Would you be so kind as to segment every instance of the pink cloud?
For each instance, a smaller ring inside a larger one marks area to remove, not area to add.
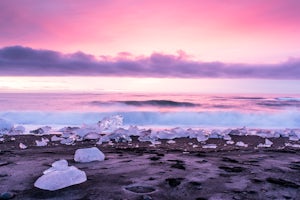
[[[106,76],[129,77],[147,77],[170,78],[250,78],[273,79],[300,79],[300,59],[296,59],[281,63],[269,65],[263,64],[259,65],[241,64],[235,64],[219,62],[205,62],[190,60],[186,57],[180,55],[172,55],[157,53],[147,56],[134,58],[130,53],[122,53],[119,57],[110,59],[98,60],[93,56],[79,52],[72,54],[63,54],[59,52],[47,50],[39,50],[17,46],[13,46],[0,49],[0,66],[1,76]],[[124,54],[127,56],[130,55],[130,58],[124,57]]]

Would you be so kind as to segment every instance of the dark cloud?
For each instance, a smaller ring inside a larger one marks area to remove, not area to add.
[[[112,58],[100,57],[104,59],[97,59],[93,56],[79,52],[72,54],[63,54],[59,52],[47,50],[40,50],[19,46],[13,46],[0,49],[0,76],[115,76],[138,77],[157,77],[198,78],[252,78],[275,79],[300,79],[300,60],[296,59],[277,64],[268,65],[230,64],[219,62],[202,62],[189,60],[188,57],[180,55],[170,55],[155,53],[148,57],[138,57],[134,58],[130,53],[123,52],[117,57]]]

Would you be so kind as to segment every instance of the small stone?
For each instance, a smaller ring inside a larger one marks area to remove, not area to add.
[[[149,193],[155,191],[155,189],[154,188],[150,186],[138,185],[128,185],[130,186],[126,186],[125,189],[132,192],[137,193]]]
[[[0,194],[0,200],[6,200],[11,199],[15,197],[15,194],[10,192],[4,192]]]
[[[147,195],[143,195],[142,198],[142,200],[152,200],[153,198],[151,196]]]
[[[175,187],[181,184],[181,180],[182,182],[183,178],[167,178],[166,180],[171,187]]]

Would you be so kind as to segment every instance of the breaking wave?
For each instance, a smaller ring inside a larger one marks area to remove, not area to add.
[[[0,112],[0,118],[8,120],[16,124],[32,125],[36,124],[41,125],[70,125],[94,124],[105,117],[118,114],[124,116],[124,125],[150,126],[155,127],[155,126],[182,127],[208,127],[212,128],[225,127],[244,127],[242,126],[257,128],[300,128],[300,111],[289,111],[274,113],[261,112],[247,113],[231,111],[189,112],[101,112],[34,112],[36,111],[28,112]]]
[[[96,101],[92,101],[91,104],[96,105],[107,105],[112,104],[110,105],[117,103],[117,104],[121,104],[129,106],[135,106],[139,107],[148,106],[167,107],[193,107],[200,106],[200,104],[197,104],[189,102],[182,102],[167,100],[151,100],[137,101],[131,100],[129,101],[116,101],[106,102]]]

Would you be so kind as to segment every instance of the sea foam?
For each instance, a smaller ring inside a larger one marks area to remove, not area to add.
[[[15,124],[26,125],[68,125],[73,126],[85,124],[92,124],[107,116],[120,115],[124,117],[124,125],[130,125],[158,127],[176,127],[180,126],[185,127],[212,127],[210,128],[219,127],[240,127],[269,128],[300,128],[300,111],[283,111],[274,113],[264,112],[249,112],[227,111],[190,112],[148,112],[144,111],[128,112],[34,112],[12,111],[10,112],[0,112],[0,117]]]

